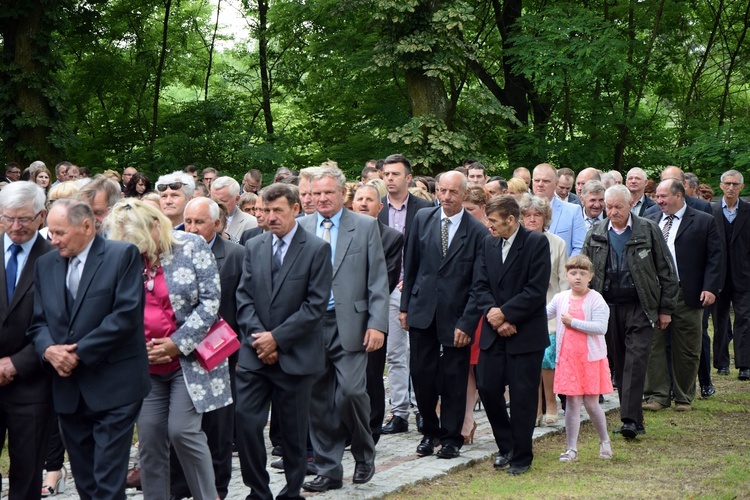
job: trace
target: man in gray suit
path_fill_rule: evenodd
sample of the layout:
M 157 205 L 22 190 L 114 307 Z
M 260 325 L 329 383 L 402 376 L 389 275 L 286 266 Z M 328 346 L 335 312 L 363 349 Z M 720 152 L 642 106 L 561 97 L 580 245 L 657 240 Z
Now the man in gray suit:
M 263 431 L 268 418 L 269 405 L 273 404 L 284 430 L 281 436 L 284 452 L 284 466 L 287 483 L 277 498 L 300 498 L 300 490 L 306 471 L 306 444 L 313 375 L 322 371 L 325 363 L 323 341 L 320 325 L 330 294 L 332 272 L 329 245 L 302 230 L 295 219 L 300 210 L 299 196 L 295 187 L 284 184 L 274 184 L 263 190 L 264 214 L 270 231 L 247 242 L 241 283 L 237 291 L 238 321 L 242 338 L 237 375 L 237 444 L 244 484 L 252 489 L 248 498 L 273 499 L 266 467 L 266 453 Z
M 317 212 L 299 220 L 299 226 L 331 243 L 333 270 L 333 286 L 323 322 L 323 338 L 326 351 L 326 368 L 313 383 L 313 392 L 316 396 L 310 404 L 311 434 L 318 474 L 314 480 L 303 485 L 304 490 L 320 492 L 342 487 L 343 468 L 341 463 L 347 435 L 352 438 L 351 450 L 356 462 L 353 483 L 366 483 L 372 478 L 375 468 L 375 451 L 369 423 L 370 415 L 370 402 L 366 390 L 367 353 L 382 348 L 388 325 L 388 275 L 377 220 L 367 216 L 350 212 L 343 207 L 346 178 L 336 166 L 327 165 L 313 174 L 311 183 Z

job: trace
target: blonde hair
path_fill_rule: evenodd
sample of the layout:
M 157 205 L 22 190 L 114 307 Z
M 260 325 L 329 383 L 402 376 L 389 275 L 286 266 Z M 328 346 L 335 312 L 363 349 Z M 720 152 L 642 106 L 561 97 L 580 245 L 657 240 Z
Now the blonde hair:
M 157 209 L 151 205 L 132 198 L 127 198 L 115 204 L 104 223 L 109 232 L 109 239 L 125 241 L 134 244 L 147 259 L 149 263 L 155 263 L 159 258 L 160 254 L 167 256 L 171 255 L 175 244 L 179 244 L 172 227 L 170 220 Z M 152 236 L 152 231 L 157 227 L 158 242 Z
M 573 269 L 579 269 L 587 271 L 590 273 L 593 273 L 593 265 L 591 261 L 588 256 L 582 254 L 578 254 L 568 259 L 565 265 L 566 271 Z
M 381 179 L 372 179 L 366 182 L 365 184 L 376 188 L 381 198 L 385 197 L 387 194 L 387 188 L 385 182 Z
M 74 181 L 66 181 L 51 187 L 51 188 L 48 194 L 48 198 L 50 201 L 59 199 L 68 198 L 73 198 L 77 194 L 81 187 Z
M 525 182 L 521 178 L 517 177 L 513 177 L 507 181 L 508 187 L 508 194 L 520 194 L 524 193 L 528 191 L 528 187 Z

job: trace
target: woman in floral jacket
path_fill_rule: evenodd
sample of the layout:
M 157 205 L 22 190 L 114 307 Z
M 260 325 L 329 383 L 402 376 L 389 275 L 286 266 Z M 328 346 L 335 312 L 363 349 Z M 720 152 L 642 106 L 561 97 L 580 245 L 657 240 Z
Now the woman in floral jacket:
M 202 414 L 232 403 L 227 360 L 208 373 L 199 365 L 192 353 L 217 318 L 220 298 L 220 283 L 216 263 L 210 249 L 201 237 L 183 232 L 173 231 L 169 220 L 158 210 L 137 200 L 127 199 L 116 204 L 108 218 L 109 238 L 131 242 L 138 247 L 144 258 L 144 290 L 146 295 L 144 317 L 152 390 L 144 401 L 138 423 L 142 488 L 145 499 L 169 499 L 169 443 L 173 445 L 194 498 L 215 499 L 217 495 L 211 458 L 205 435 L 201 429 Z

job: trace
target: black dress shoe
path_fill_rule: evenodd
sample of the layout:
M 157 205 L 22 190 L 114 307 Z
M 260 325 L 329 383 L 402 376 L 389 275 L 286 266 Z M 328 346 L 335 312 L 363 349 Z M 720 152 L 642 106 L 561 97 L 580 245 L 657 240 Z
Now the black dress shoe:
M 428 456 L 434 454 L 434 448 L 437 443 L 437 439 L 425 436 L 421 441 L 417 448 L 416 453 L 420 456 Z
M 316 465 L 313 460 L 313 458 L 308 458 L 306 466 L 306 475 L 317 475 L 318 470 Z M 279 458 L 271 463 L 271 467 L 280 470 L 284 470 L 284 463 L 283 458 Z
M 712 396 L 716 393 L 714 386 L 712 384 L 710 385 L 702 386 L 701 389 L 701 397 L 704 398 L 708 398 Z
M 314 492 L 324 492 L 330 490 L 343 488 L 343 482 L 340 480 L 335 480 L 331 478 L 324 476 L 317 475 L 313 481 L 303 483 L 302 488 L 307 491 Z
M 637 437 L 637 431 L 636 424 L 632 422 L 624 422 L 620 430 L 622 436 L 629 439 L 633 439 Z
M 375 471 L 374 463 L 362 462 L 356 462 L 355 468 L 352 481 L 355 484 L 362 484 L 366 483 L 370 481 L 374 475 Z
M 511 465 L 509 469 L 507 471 L 508 474 L 515 475 L 520 475 L 525 473 L 529 471 L 530 467 L 530 466 L 515 465 Z
M 510 466 L 510 461 L 512 458 L 512 452 L 505 453 L 497 452 L 494 457 L 493 467 L 500 469 L 504 469 Z
M 437 453 L 437 457 L 443 459 L 449 459 L 456 458 L 460 456 L 460 452 L 459 448 L 455 445 L 449 443 L 442 446 L 440 450 Z
M 717 369 L 717 373 L 720 375 L 724 375 L 727 376 L 731 373 L 730 372 L 728 367 L 722 367 Z
M 403 433 L 408 432 L 408 421 L 405 419 L 395 415 L 394 414 L 388 423 L 382 427 L 382 434 L 392 434 Z
M 283 455 L 283 451 L 282 446 L 278 445 L 276 446 L 274 446 L 271 453 L 273 456 L 282 457 Z
M 744 368 L 739 370 L 739 372 L 738 379 L 744 381 L 750 380 L 750 369 Z
M 643 424 L 636 424 L 636 433 L 639 435 L 647 434 L 645 428 Z M 623 426 L 617 428 L 612 432 L 615 434 L 621 434 Z
M 415 417 L 416 422 L 417 430 L 420 433 L 424 432 L 423 431 L 424 420 L 421 414 L 416 414 Z
M 284 467 L 283 458 L 279 458 L 271 463 L 270 466 L 275 469 L 284 470 Z

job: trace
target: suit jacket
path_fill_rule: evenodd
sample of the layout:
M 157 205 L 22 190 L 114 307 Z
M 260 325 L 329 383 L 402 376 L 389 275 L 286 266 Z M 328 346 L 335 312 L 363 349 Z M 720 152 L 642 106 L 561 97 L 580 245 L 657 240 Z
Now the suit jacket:
M 577 195 L 571 191 L 568 195 L 566 200 L 563 200 L 563 201 L 580 206 L 582 206 L 580 201 Z
M 521 354 L 545 349 L 549 344 L 548 326 L 546 310 L 546 297 L 551 271 L 550 247 L 547 237 L 542 233 L 527 230 L 521 225 L 504 263 L 502 259 L 502 239 L 489 235 L 483 240 L 474 269 L 475 283 L 475 299 L 479 310 L 484 316 L 492 307 L 500 307 L 508 322 L 516 326 L 517 333 L 509 337 L 500 337 L 493 329 L 487 321 L 484 322 L 480 341 L 480 349 L 487 350 L 496 342 L 506 342 L 508 354 Z
M 70 310 L 67 305 L 68 295 L 66 280 L 68 261 L 57 252 L 50 252 L 36 259 L 35 282 L 46 284 L 35 287 L 33 319 L 27 334 L 32 341 L 38 356 L 42 358 L 47 347 L 58 344 L 77 344 L 78 365 L 69 377 L 53 376 L 53 399 L 55 410 L 62 414 L 75 414 L 81 397 L 92 411 L 106 411 L 141 400 L 150 392 L 150 385 L 143 323 L 144 305 L 144 290 L 142 277 L 143 261 L 138 249 L 130 243 L 107 240 L 96 234 L 82 272 L 78 292 Z
M 401 299 L 400 311 L 407 312 L 407 322 L 410 327 L 425 329 L 435 320 L 438 338 L 444 346 L 454 346 L 454 329 L 458 328 L 472 337 L 480 317 L 479 311 L 467 307 L 472 286 L 472 271 L 481 242 L 487 234 L 487 228 L 465 211 L 445 257 L 442 257 L 441 228 L 441 207 L 437 207 L 419 211 L 414 220 L 405 250 L 404 263 L 404 280 Z
M 400 276 L 402 260 L 402 254 L 404 243 L 404 236 L 398 231 L 380 222 L 378 224 L 381 237 L 388 275 L 389 293 L 392 293 L 398 284 Z
M 241 237 L 244 231 L 252 228 L 257 227 L 257 219 L 253 216 L 242 211 L 237 208 L 231 222 L 225 231 L 239 240 Z
M 685 304 L 695 308 L 702 308 L 700 297 L 701 292 L 705 290 L 717 295 L 723 286 L 724 280 L 723 273 L 725 256 L 716 221 L 710 216 L 687 205 L 685 213 L 675 236 L 675 263 L 679 276 L 679 284 L 682 290 Z M 646 217 L 658 224 L 662 217 L 662 212 Z
M 563 202 L 555 197 L 551 200 L 552 212 L 552 218 L 549 232 L 557 235 L 565 241 L 568 254 L 569 257 L 580 253 L 587 231 L 585 224 L 581 216 L 580 207 L 569 203 Z
M 16 403 L 37 403 L 50 401 L 51 375 L 42 369 L 42 364 L 26 334 L 32 319 L 35 282 L 34 277 L 35 262 L 39 257 L 55 249 L 45 238 L 38 234 L 20 276 L 10 304 L 8 304 L 6 286 L 0 286 L 0 358 L 9 356 L 17 372 L 13 382 L 0 388 L 0 400 Z M 5 263 L 4 260 L 0 270 L 0 283 L 5 283 Z
M 405 245 L 408 241 L 408 236 L 414 217 L 418 211 L 424 208 L 434 208 L 436 204 L 413 195 L 410 192 L 406 202 L 407 208 L 404 232 Z M 388 199 L 387 196 L 382 198 L 383 207 L 378 215 L 378 221 L 387 226 L 389 226 L 389 214 Z
M 240 245 L 244 246 L 247 241 L 256 236 L 264 233 L 264 231 L 261 227 L 257 226 L 250 229 L 244 231 L 239 239 L 240 241 Z
M 750 253 L 750 205 L 742 200 L 738 200 L 737 214 L 734 221 L 731 241 L 726 241 L 725 221 L 721 201 L 712 203 L 712 214 L 718 226 L 720 240 L 728 256 L 728 261 L 722 270 L 726 286 L 732 285 L 734 289 L 740 292 L 750 291 L 750 268 L 747 264 L 747 257 Z M 727 272 L 727 267 L 731 268 L 731 276 Z
M 377 221 L 371 217 L 352 212 L 343 207 L 336 247 L 334 254 L 332 287 L 339 335 L 343 348 L 351 352 L 364 350 L 363 342 L 366 329 L 372 328 L 384 333 L 388 332 L 388 312 L 389 304 L 388 277 L 385 259 Z M 301 227 L 307 231 L 316 234 L 317 212 L 297 220 Z
M 222 238 L 217 234 L 211 249 L 216 261 L 220 279 L 221 289 L 221 296 L 219 308 L 219 314 L 232 328 L 235 332 L 239 332 L 237 320 L 237 313 L 236 294 L 241 276 L 244 257 L 244 247 L 230 242 Z
M 648 210 L 652 207 L 656 206 L 658 210 L 658 206 L 655 201 L 648 196 L 644 196 L 644 200 L 639 209 L 637 215 L 643 217 Z M 660 213 L 660 209 L 657 211 Z
M 278 345 L 280 368 L 286 373 L 294 375 L 308 375 L 318 373 L 325 368 L 324 346 L 319 325 L 329 300 L 332 283 L 331 246 L 298 227 L 285 256 L 276 281 L 272 281 L 271 274 L 273 250 L 273 234 L 269 232 L 249 241 L 245 248 L 242 278 L 236 294 L 238 311 L 237 315 L 242 341 L 238 366 L 247 370 L 256 371 L 263 370 L 266 365 L 259 359 L 252 345 L 254 340 L 250 334 L 270 331 Z

